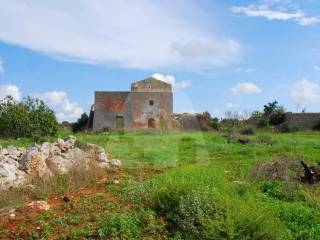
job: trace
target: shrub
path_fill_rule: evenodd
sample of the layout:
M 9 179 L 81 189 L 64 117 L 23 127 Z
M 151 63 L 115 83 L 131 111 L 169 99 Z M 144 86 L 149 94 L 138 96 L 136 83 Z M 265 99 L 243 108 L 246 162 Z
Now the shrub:
M 313 128 L 313 130 L 320 131 L 320 122 L 319 120 Z
M 83 113 L 80 118 L 76 122 L 72 124 L 72 130 L 74 133 L 82 131 L 86 129 L 88 125 L 89 119 L 88 115 L 86 114 L 88 113 Z
M 155 214 L 149 210 L 144 210 L 136 210 L 132 212 L 126 211 L 120 213 L 114 212 L 110 212 L 107 217 L 99 221 L 98 237 L 102 239 L 141 239 L 148 236 L 151 239 L 160 239 L 160 237 L 164 235 L 164 227 L 162 223 L 157 222 Z
M 43 101 L 29 97 L 20 102 L 16 102 L 12 97 L 7 97 L 0 102 L 0 135 L 3 137 L 31 137 L 36 140 L 43 136 L 52 136 L 57 132 L 58 128 L 58 123 L 54 114 L 53 110 L 46 106 Z
M 269 124 L 275 126 L 279 125 L 280 124 L 284 123 L 285 119 L 285 112 L 283 108 L 281 107 L 280 107 L 276 109 L 270 117 Z
M 315 209 L 307 207 L 302 204 L 298 203 L 287 203 L 279 205 L 277 213 L 279 218 L 285 225 L 288 229 L 288 231 L 292 237 L 290 239 L 306 239 L 304 240 L 318 239 L 320 234 L 320 217 L 319 212 Z
M 219 122 L 218 118 L 213 118 L 210 123 L 209 126 L 214 129 L 217 130 L 219 130 L 220 125 Z
M 299 127 L 297 126 L 286 123 L 282 123 L 284 124 L 279 124 L 281 125 L 277 126 L 277 130 L 281 133 L 286 133 L 295 132 L 299 131 Z
M 272 239 L 282 239 L 284 227 L 271 213 L 256 204 L 219 194 L 213 189 L 196 189 L 186 192 L 180 192 L 177 194 L 165 194 L 161 191 L 155 208 L 164 218 L 167 224 L 168 231 L 175 237 L 179 236 L 182 239 L 263 239 L 267 240 Z
M 284 122 L 285 120 L 285 109 L 281 106 L 279 106 L 277 101 L 272 101 L 274 102 L 269 103 L 266 105 L 264 105 L 264 112 L 263 114 L 266 119 L 267 119 L 269 124 L 272 125 L 278 125 Z
M 255 129 L 253 127 L 249 126 L 240 130 L 240 134 L 245 135 L 254 135 L 255 133 Z

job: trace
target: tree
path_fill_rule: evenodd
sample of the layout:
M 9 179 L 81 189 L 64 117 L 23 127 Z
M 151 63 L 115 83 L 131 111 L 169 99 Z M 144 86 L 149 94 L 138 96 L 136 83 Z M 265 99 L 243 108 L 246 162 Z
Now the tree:
M 85 130 L 86 129 L 88 124 L 89 118 L 87 114 L 88 113 L 83 113 L 79 119 L 73 124 L 72 125 L 72 130 L 74 133 Z
M 284 122 L 285 120 L 285 109 L 281 106 L 279 106 L 277 101 L 273 101 L 264 106 L 263 114 L 268 124 L 273 125 L 278 125 Z
M 264 111 L 263 109 L 264 115 L 268 120 L 269 120 L 271 116 L 275 111 L 278 107 L 278 102 L 276 101 L 272 101 L 274 102 L 271 102 L 266 105 L 264 105 Z
M 55 116 L 54 112 L 41 100 L 28 97 L 20 102 L 15 101 L 10 95 L 0 102 L 0 136 L 5 137 L 31 137 L 35 139 L 44 136 L 52 136 L 57 132 L 58 128 L 58 123 Z
M 225 119 L 221 122 L 229 124 L 233 126 L 239 125 L 240 121 L 241 121 L 242 117 L 238 112 L 227 111 L 225 114 Z

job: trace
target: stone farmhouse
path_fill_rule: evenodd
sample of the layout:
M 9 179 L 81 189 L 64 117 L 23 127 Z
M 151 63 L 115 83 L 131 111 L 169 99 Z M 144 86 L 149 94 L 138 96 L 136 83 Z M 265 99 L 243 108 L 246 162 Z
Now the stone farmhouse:
M 95 91 L 95 102 L 90 115 L 93 117 L 92 126 L 93 131 L 100 131 L 108 128 L 115 129 L 144 128 L 172 128 L 173 108 L 173 100 L 172 85 L 168 83 L 161 81 L 151 77 L 144 80 L 138 81 L 131 84 L 131 92 L 123 92 Z

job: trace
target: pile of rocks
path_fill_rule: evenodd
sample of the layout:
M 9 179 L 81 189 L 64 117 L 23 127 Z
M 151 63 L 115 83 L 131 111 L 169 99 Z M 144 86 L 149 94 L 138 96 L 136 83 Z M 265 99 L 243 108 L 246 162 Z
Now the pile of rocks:
M 72 169 L 76 167 L 80 169 L 89 169 L 94 164 L 104 168 L 117 167 L 121 167 L 121 162 L 116 159 L 109 160 L 106 153 L 102 147 L 92 144 L 86 144 L 81 149 L 75 146 L 76 142 L 76 137 L 70 136 L 64 139 L 59 139 L 54 143 L 45 142 L 40 145 L 36 144 L 28 149 L 10 146 L 6 148 L 0 148 L 0 190 L 4 190 L 14 186 L 18 186 L 26 182 L 28 178 L 28 176 L 35 175 L 42 177 L 49 177 L 53 174 L 66 174 Z

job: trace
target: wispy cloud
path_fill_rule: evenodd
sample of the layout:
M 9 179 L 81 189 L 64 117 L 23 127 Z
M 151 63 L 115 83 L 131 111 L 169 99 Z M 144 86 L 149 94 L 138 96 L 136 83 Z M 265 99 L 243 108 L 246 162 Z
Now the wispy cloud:
M 299 9 L 297 10 L 289 10 L 284 7 L 278 8 L 273 8 L 268 4 L 262 4 L 258 5 L 252 4 L 253 5 L 243 6 L 233 6 L 230 10 L 234 13 L 240 14 L 241 13 L 249 17 L 264 17 L 270 20 L 292 21 L 296 22 L 300 25 L 302 26 L 313 25 L 320 23 L 320 16 L 315 16 L 309 17 L 306 13 Z M 284 1 L 276 1 L 276 3 L 286 2 Z
M 247 95 L 260 93 L 262 90 L 256 85 L 252 83 L 248 82 L 243 82 L 245 83 L 241 83 L 237 84 L 230 89 L 231 93 L 234 95 Z
M 170 75 L 165 75 L 157 73 L 154 73 L 152 76 L 152 77 L 165 82 L 172 84 L 174 90 L 178 90 L 186 88 L 193 86 L 192 85 L 191 81 L 186 81 L 176 82 L 176 78 L 174 76 Z
M 320 65 L 315 65 L 314 68 L 315 71 L 320 71 Z
M 0 56 L 0 75 L 4 74 L 5 70 L 4 68 L 3 61 Z
M 253 67 L 244 68 L 240 67 L 235 69 L 236 72 L 245 73 L 251 73 L 256 71 L 256 68 L 251 68 Z
M 294 84 L 290 93 L 290 96 L 293 101 L 298 104 L 315 103 L 319 103 L 320 101 L 320 87 L 319 83 L 309 81 L 303 78 L 303 79 L 299 81 Z
M 229 108 L 235 108 L 239 106 L 239 104 L 231 102 L 227 102 L 226 107 Z
M 223 38 L 219 32 L 213 32 L 209 29 L 204 29 L 197 17 L 196 12 L 205 11 L 196 7 L 196 0 L 176 1 L 161 1 L 145 0 L 141 1 L 123 0 L 113 0 L 107 1 L 87 0 L 69 1 L 62 0 L 48 1 L 27 1 L 11 0 L 9 1 L 0 1 L 0 40 L 45 53 L 60 59 L 67 60 L 110 65 L 115 65 L 128 68 L 154 69 L 165 67 L 191 69 L 201 69 L 226 64 L 236 59 L 240 50 L 240 45 L 237 40 L 230 38 Z

